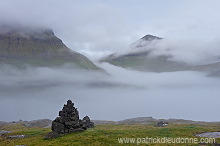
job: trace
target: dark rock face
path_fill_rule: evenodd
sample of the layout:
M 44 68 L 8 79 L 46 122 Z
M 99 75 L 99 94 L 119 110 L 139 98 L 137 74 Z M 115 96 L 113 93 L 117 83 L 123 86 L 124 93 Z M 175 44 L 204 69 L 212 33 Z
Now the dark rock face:
M 161 40 L 162 38 L 148 34 L 149 35 L 146 35 L 140 39 L 148 41 L 157 40 Z
M 70 133 L 78 131 L 83 131 L 87 129 L 87 128 L 91 128 L 94 127 L 94 123 L 89 120 L 91 119 L 87 116 L 82 119 L 84 120 L 80 120 L 79 117 L 79 113 L 77 109 L 77 108 L 74 107 L 74 102 L 73 104 L 71 100 L 68 100 L 66 106 L 65 104 L 63 108 L 60 112 L 59 110 L 59 117 L 58 117 L 52 122 L 52 126 L 51 128 L 53 132 L 60 134 Z

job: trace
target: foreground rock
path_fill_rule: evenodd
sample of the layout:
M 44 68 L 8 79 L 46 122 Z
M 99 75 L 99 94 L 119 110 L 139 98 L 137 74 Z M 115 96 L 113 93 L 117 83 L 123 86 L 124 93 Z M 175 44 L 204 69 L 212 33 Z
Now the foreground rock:
M 45 138 L 46 139 L 55 138 L 60 136 L 60 134 L 73 133 L 73 132 L 82 131 L 87 130 L 85 129 L 94 127 L 94 123 L 89 120 L 91 119 L 87 116 L 82 119 L 84 120 L 80 120 L 79 117 L 79 113 L 77 109 L 77 108 L 74 107 L 74 103 L 70 100 L 68 100 L 66 106 L 65 104 L 63 108 L 60 112 L 59 110 L 59 117 L 57 117 L 53 122 L 52 120 L 52 124 L 51 128 L 53 132 L 49 133 Z
M 0 136 L 2 136 L 4 134 L 11 133 L 11 131 L 7 131 L 4 130 L 0 131 Z
M 27 136 L 23 135 L 11 135 L 9 136 L 7 137 L 12 139 L 13 138 L 23 138 Z
M 216 138 L 220 138 L 220 132 L 206 132 L 208 133 L 203 133 L 195 135 L 198 137 L 205 137 Z

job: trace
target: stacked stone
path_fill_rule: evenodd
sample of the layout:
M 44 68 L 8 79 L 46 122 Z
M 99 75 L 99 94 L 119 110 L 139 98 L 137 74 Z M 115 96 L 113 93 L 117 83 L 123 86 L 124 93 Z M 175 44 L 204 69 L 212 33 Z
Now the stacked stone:
M 94 127 L 94 123 L 89 120 L 91 119 L 87 116 L 85 116 L 82 121 L 83 125 L 83 129 L 84 127 L 87 128 L 93 128 Z
M 94 123 L 89 120 L 91 119 L 87 116 L 82 119 L 84 120 L 80 120 L 79 117 L 79 113 L 77 109 L 77 108 L 74 107 L 74 102 L 73 104 L 71 100 L 68 100 L 67 103 L 67 105 L 64 105 L 63 109 L 59 112 L 59 117 L 56 118 L 52 123 L 52 131 L 59 134 L 70 133 L 78 131 L 83 131 L 87 129 L 88 128 L 94 127 Z

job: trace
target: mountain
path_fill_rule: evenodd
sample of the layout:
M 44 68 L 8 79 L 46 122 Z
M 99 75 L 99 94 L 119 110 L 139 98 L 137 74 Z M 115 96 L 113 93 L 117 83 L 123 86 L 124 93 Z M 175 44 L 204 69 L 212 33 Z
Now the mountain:
M 149 35 L 146 35 L 140 39 L 143 40 L 147 41 L 160 40 L 164 38 L 162 38 L 148 34 Z
M 139 40 L 131 44 L 127 52 L 123 54 L 119 53 L 112 54 L 108 56 L 105 58 L 101 59 L 102 62 L 107 62 L 114 65 L 137 70 L 155 72 L 174 71 L 182 70 L 186 70 L 188 66 L 186 64 L 177 62 L 170 61 L 169 58 L 172 56 L 162 55 L 155 57 L 151 57 L 151 53 L 154 48 L 148 47 L 149 45 L 150 47 L 151 43 L 155 43 L 163 39 L 159 37 L 151 35 L 146 35 Z
M 199 65 L 192 65 L 182 62 L 172 60 L 172 56 L 167 54 L 161 54 L 156 56 L 151 53 L 156 49 L 157 49 L 155 44 L 161 41 L 163 38 L 151 35 L 146 35 L 139 40 L 131 44 L 125 53 L 115 53 L 108 56 L 99 60 L 102 62 L 107 62 L 113 65 L 136 70 L 152 72 L 163 72 L 184 71 L 204 71 L 210 73 L 215 77 L 219 70 L 220 72 L 220 62 L 210 63 Z M 216 72 L 216 74 L 212 73 Z
M 16 26 L 0 25 L 0 63 L 9 64 L 19 66 L 29 64 L 27 65 L 40 66 L 58 66 L 63 65 L 68 63 L 80 68 L 89 69 L 100 69 L 94 64 L 87 58 L 81 54 L 74 51 L 68 48 L 62 41 L 62 40 L 55 36 L 53 31 L 50 29 L 34 28 L 36 29 L 20 26 Z

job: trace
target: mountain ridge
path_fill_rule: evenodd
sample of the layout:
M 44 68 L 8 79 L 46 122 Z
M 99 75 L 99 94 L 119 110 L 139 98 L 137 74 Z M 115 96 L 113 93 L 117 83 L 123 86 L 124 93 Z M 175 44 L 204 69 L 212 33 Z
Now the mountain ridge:
M 22 65 L 26 64 L 36 66 L 58 66 L 66 64 L 74 64 L 76 67 L 88 69 L 101 69 L 86 57 L 81 54 L 74 51 L 68 48 L 62 41 L 62 40 L 55 36 L 54 32 L 50 29 L 33 29 L 21 27 L 15 27 L 5 26 L 0 28 L 0 62 L 2 63 L 16 65 Z
M 120 53 L 115 53 L 111 54 L 108 56 L 101 59 L 100 62 L 107 62 L 113 65 L 118 66 L 125 68 L 142 71 L 147 72 L 163 72 L 184 71 L 196 71 L 207 72 L 214 76 L 216 76 L 220 70 L 220 62 L 209 63 L 205 64 L 197 65 L 193 65 L 183 62 L 171 60 L 173 56 L 166 54 L 161 54 L 157 56 L 151 55 L 155 48 L 156 49 L 154 45 L 151 44 L 157 43 L 163 39 L 163 38 L 151 35 L 145 35 L 145 36 L 135 42 L 131 44 L 127 51 L 128 52 Z M 217 72 L 214 75 L 213 72 Z

